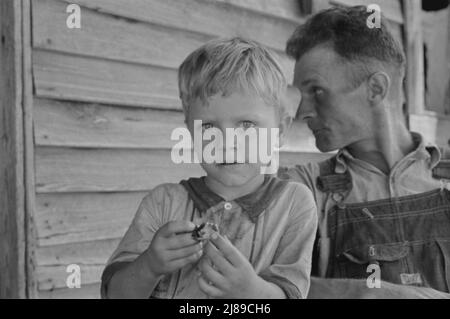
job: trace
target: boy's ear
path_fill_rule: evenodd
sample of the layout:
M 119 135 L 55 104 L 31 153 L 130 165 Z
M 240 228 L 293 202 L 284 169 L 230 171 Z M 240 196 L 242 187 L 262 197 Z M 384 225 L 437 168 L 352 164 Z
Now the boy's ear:
M 279 132 L 280 148 L 284 145 L 287 139 L 287 134 L 292 124 L 293 119 L 290 115 L 286 114 L 280 119 L 279 130 Z

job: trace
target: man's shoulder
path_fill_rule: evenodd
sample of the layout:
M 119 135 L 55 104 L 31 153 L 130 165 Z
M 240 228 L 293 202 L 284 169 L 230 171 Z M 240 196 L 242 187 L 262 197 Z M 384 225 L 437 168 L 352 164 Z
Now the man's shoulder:
M 433 177 L 439 179 L 445 179 L 450 180 L 450 148 L 448 147 L 441 147 L 439 148 L 441 157 L 439 162 L 433 167 L 432 172 Z
M 282 179 L 293 181 L 305 184 L 311 189 L 317 179 L 321 175 L 321 171 L 328 169 L 332 169 L 333 164 L 335 156 L 320 161 L 314 162 L 310 162 L 305 164 L 301 164 L 290 167 L 281 167 L 278 171 L 278 177 Z

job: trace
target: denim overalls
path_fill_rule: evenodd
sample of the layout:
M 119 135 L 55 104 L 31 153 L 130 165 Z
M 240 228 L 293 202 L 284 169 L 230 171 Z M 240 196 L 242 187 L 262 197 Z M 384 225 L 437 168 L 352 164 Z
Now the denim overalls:
M 335 204 L 328 212 L 327 230 L 330 254 L 326 267 L 325 276 L 329 278 L 368 278 L 376 267 L 382 280 L 398 284 L 424 286 L 450 293 L 450 154 L 446 154 L 432 172 L 433 177 L 442 181 L 440 189 L 418 194 L 359 203 L 345 204 L 344 200 L 352 188 L 352 178 L 349 172 L 336 174 L 334 170 L 336 163 L 335 157 L 320 163 L 320 175 L 316 181 L 318 189 L 335 200 Z M 314 256 L 313 260 L 317 261 L 320 257 Z

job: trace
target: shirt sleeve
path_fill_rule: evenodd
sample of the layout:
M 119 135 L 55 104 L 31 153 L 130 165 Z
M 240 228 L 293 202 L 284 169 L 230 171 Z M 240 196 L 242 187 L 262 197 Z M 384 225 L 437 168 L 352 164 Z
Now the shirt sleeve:
M 279 286 L 284 292 L 289 299 L 297 299 L 306 298 L 310 285 L 310 280 L 312 257 L 312 253 L 317 227 L 317 209 L 311 191 L 303 185 L 299 184 L 295 184 L 294 193 L 288 197 L 293 199 L 285 232 L 281 239 L 278 247 L 276 251 L 272 265 L 263 271 L 260 275 L 262 278 Z
M 116 272 L 135 260 L 139 256 L 148 248 L 157 230 L 162 226 L 164 221 L 162 220 L 164 195 L 162 187 L 155 189 L 142 200 L 130 225 L 124 236 L 108 261 L 106 266 L 102 274 L 101 293 L 101 298 L 106 298 L 107 286 L 110 280 Z

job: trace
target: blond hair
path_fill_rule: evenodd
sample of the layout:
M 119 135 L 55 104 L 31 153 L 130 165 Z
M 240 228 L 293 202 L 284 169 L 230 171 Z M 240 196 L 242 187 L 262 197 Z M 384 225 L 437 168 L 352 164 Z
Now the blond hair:
M 217 39 L 208 42 L 190 54 L 179 67 L 178 80 L 181 101 L 186 116 L 188 115 L 189 107 L 192 103 L 199 101 L 206 106 L 208 103 L 207 99 L 219 93 L 223 96 L 228 96 L 235 92 L 252 93 L 259 97 L 268 105 L 272 105 L 283 109 L 282 97 L 286 90 L 287 82 L 282 70 L 273 53 L 263 46 L 256 42 L 237 37 L 229 39 Z

